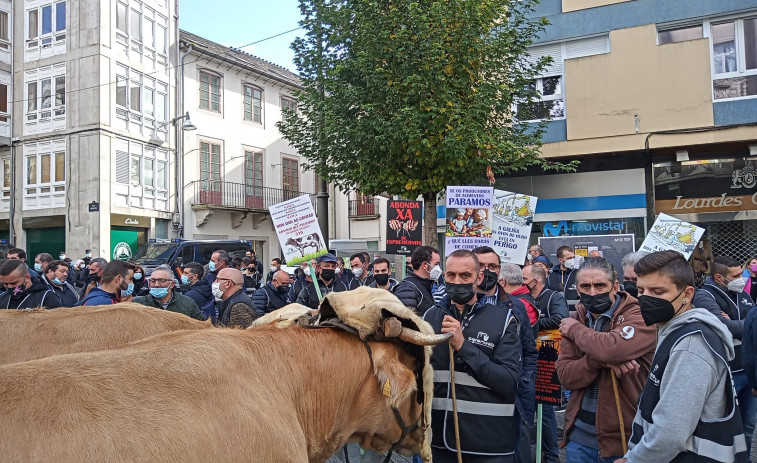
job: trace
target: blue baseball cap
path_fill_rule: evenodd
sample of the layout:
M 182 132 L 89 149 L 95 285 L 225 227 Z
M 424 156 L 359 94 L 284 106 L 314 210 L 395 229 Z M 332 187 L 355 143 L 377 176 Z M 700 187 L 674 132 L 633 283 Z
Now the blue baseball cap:
M 533 259 L 533 263 L 538 263 L 536 262 L 542 263 L 548 267 L 549 268 L 553 267 L 552 266 L 551 262 L 544 256 L 538 256 Z
M 318 263 L 331 262 L 337 263 L 337 258 L 332 254 L 328 253 L 318 258 Z

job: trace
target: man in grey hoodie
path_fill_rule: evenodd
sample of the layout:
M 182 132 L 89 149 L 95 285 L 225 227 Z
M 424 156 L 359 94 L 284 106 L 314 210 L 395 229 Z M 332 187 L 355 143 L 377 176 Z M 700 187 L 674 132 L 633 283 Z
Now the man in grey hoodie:
M 695 292 L 693 271 L 681 254 L 674 251 L 660 251 L 646 256 L 634 265 L 634 271 L 638 276 L 639 302 L 643 319 L 647 325 L 658 324 L 658 344 L 648 380 L 642 392 L 635 418 L 628 453 L 616 462 L 641 463 L 655 463 L 675 461 L 710 462 L 746 462 L 748 458 L 743 430 L 733 389 L 733 383 L 727 362 L 735 357 L 732 337 L 726 327 L 708 310 L 693 307 L 691 302 Z

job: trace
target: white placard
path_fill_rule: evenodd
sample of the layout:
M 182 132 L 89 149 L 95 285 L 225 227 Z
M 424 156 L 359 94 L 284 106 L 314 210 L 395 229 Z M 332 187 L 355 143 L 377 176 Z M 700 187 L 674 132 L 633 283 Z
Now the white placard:
M 493 187 L 468 186 L 448 186 L 446 192 L 446 209 L 445 256 L 458 249 L 473 249 L 480 246 L 491 246 L 492 240 L 491 209 L 493 201 Z
M 494 190 L 492 238 L 492 247 L 499 255 L 502 263 L 513 263 L 523 265 L 525 261 L 529 246 L 529 240 L 538 197 L 501 190 Z
M 303 195 L 269 207 L 274 228 L 276 232 L 288 266 L 296 265 L 312 258 L 316 258 L 328 252 L 309 195 Z
M 663 213 L 660 213 L 638 251 L 654 252 L 665 250 L 674 250 L 683 254 L 686 259 L 688 259 L 706 230 Z

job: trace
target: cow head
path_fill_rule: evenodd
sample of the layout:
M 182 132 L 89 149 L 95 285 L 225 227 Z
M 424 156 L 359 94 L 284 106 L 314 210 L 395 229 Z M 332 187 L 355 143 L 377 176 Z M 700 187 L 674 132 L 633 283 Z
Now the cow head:
M 450 335 L 436 335 L 430 325 L 405 306 L 392 294 L 384 290 L 365 287 L 360 287 L 352 291 L 327 294 L 319 307 L 321 324 L 330 319 L 337 319 L 356 330 L 362 340 L 400 341 L 396 343 L 382 343 L 370 342 L 371 346 L 376 345 L 381 354 L 374 353 L 374 371 L 381 396 L 392 406 L 400 411 L 406 424 L 419 423 L 420 454 L 424 461 L 431 461 L 430 441 L 431 402 L 433 398 L 433 370 L 430 363 L 431 346 L 449 340 Z M 396 319 L 400 326 L 395 333 L 384 332 L 385 322 L 389 319 Z M 398 445 L 398 451 L 413 452 L 405 445 L 412 446 L 412 435 Z M 397 437 L 401 435 L 396 421 L 392 421 L 394 430 L 398 431 Z M 382 450 L 375 442 L 371 447 Z

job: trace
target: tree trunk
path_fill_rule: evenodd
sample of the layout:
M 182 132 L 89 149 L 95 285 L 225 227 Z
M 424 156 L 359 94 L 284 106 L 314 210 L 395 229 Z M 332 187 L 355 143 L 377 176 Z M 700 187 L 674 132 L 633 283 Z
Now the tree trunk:
M 423 226 L 424 234 L 423 239 L 424 245 L 430 246 L 438 249 L 437 226 L 437 194 L 432 192 L 423 194 L 424 204 L 424 221 Z

